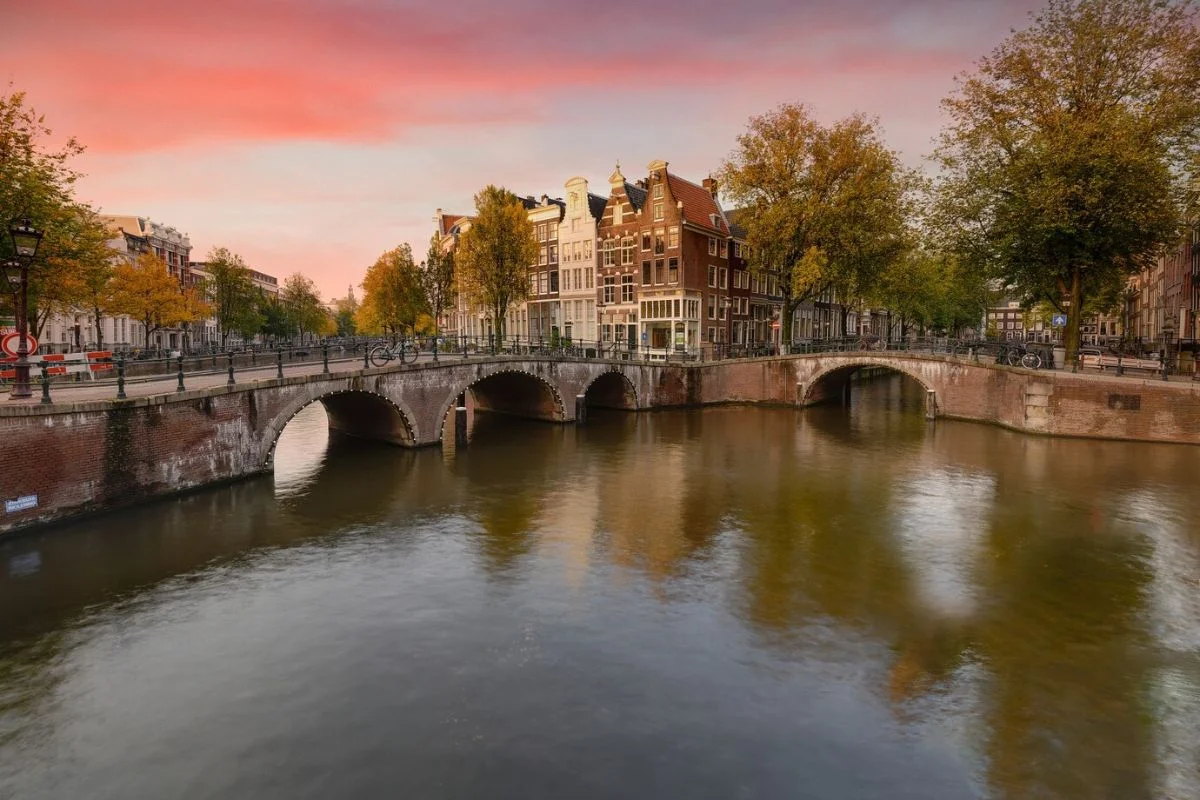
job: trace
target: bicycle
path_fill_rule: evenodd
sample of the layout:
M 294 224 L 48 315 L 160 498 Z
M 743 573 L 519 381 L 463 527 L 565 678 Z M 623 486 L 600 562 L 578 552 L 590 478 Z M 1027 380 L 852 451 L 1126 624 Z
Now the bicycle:
M 415 362 L 419 355 L 419 349 L 414 345 L 408 345 L 406 341 L 402 339 L 397 343 L 393 345 L 386 344 L 378 345 L 370 350 L 369 357 L 370 363 L 376 367 L 384 366 L 394 359 L 399 360 L 401 364 L 410 364 Z
M 887 346 L 886 340 L 876 336 L 866 336 L 859 339 L 857 345 L 857 349 L 861 351 L 870 350 L 875 351 L 885 350 Z

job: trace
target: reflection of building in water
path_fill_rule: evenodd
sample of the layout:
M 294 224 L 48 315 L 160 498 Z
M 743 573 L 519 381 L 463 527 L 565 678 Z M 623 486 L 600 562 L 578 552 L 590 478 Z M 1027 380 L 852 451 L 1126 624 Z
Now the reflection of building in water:
M 687 483 L 686 454 L 683 448 L 667 447 L 654 452 L 647 463 L 624 463 L 602 476 L 598 484 L 601 512 L 601 528 L 607 535 L 610 556 L 617 565 L 638 568 L 657 578 L 668 577 L 690 548 L 684 529 L 686 514 Z
M 556 484 L 543 498 L 545 506 L 540 516 L 541 538 L 540 549 L 551 548 L 565 560 L 566 581 L 573 587 L 579 587 L 583 582 L 590 564 L 596 532 L 599 526 L 600 508 L 599 480 L 595 465 L 590 465 L 586 471 L 572 477 L 571 483 Z

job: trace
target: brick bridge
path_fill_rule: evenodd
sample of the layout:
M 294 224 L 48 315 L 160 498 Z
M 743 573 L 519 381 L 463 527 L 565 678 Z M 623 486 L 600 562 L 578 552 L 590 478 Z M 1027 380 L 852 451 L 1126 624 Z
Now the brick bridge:
M 171 381 L 142 387 L 143 396 L 122 400 L 72 399 L 72 390 L 57 390 L 56 404 L 0 403 L 0 430 L 6 456 L 0 478 L 0 500 L 10 501 L 0 517 L 0 533 L 47 521 L 270 471 L 275 443 L 287 422 L 309 403 L 322 402 L 333 430 L 407 446 L 440 444 L 448 415 L 461 401 L 486 410 L 558 422 L 572 422 L 590 406 L 633 410 L 727 403 L 756 403 L 799 407 L 844 397 L 852 374 L 865 367 L 895 371 L 914 379 L 926 391 L 926 415 L 988 422 L 1031 433 L 1134 440 L 1200 443 L 1200 385 L 1000 367 L 948 356 L 876 352 L 802 355 L 685 364 L 519 356 L 433 362 L 374 369 L 348 368 L 325 375 L 314 370 L 175 393 Z

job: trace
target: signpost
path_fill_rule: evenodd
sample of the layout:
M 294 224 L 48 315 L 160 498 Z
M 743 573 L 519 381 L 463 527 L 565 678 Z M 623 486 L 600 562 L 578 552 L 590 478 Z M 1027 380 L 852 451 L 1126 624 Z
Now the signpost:
M 0 337 L 0 348 L 7 356 L 15 358 L 18 354 L 20 338 L 18 333 L 12 332 Z M 38 342 L 34 336 L 27 334 L 25 337 L 28 349 L 27 355 L 31 356 L 37 353 L 38 347 Z

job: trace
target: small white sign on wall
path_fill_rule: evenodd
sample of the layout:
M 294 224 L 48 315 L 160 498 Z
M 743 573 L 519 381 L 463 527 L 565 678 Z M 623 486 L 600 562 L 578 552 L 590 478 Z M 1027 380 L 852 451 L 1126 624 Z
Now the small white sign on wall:
M 38 507 L 38 494 L 32 494 L 5 501 L 5 513 L 14 513 Z

